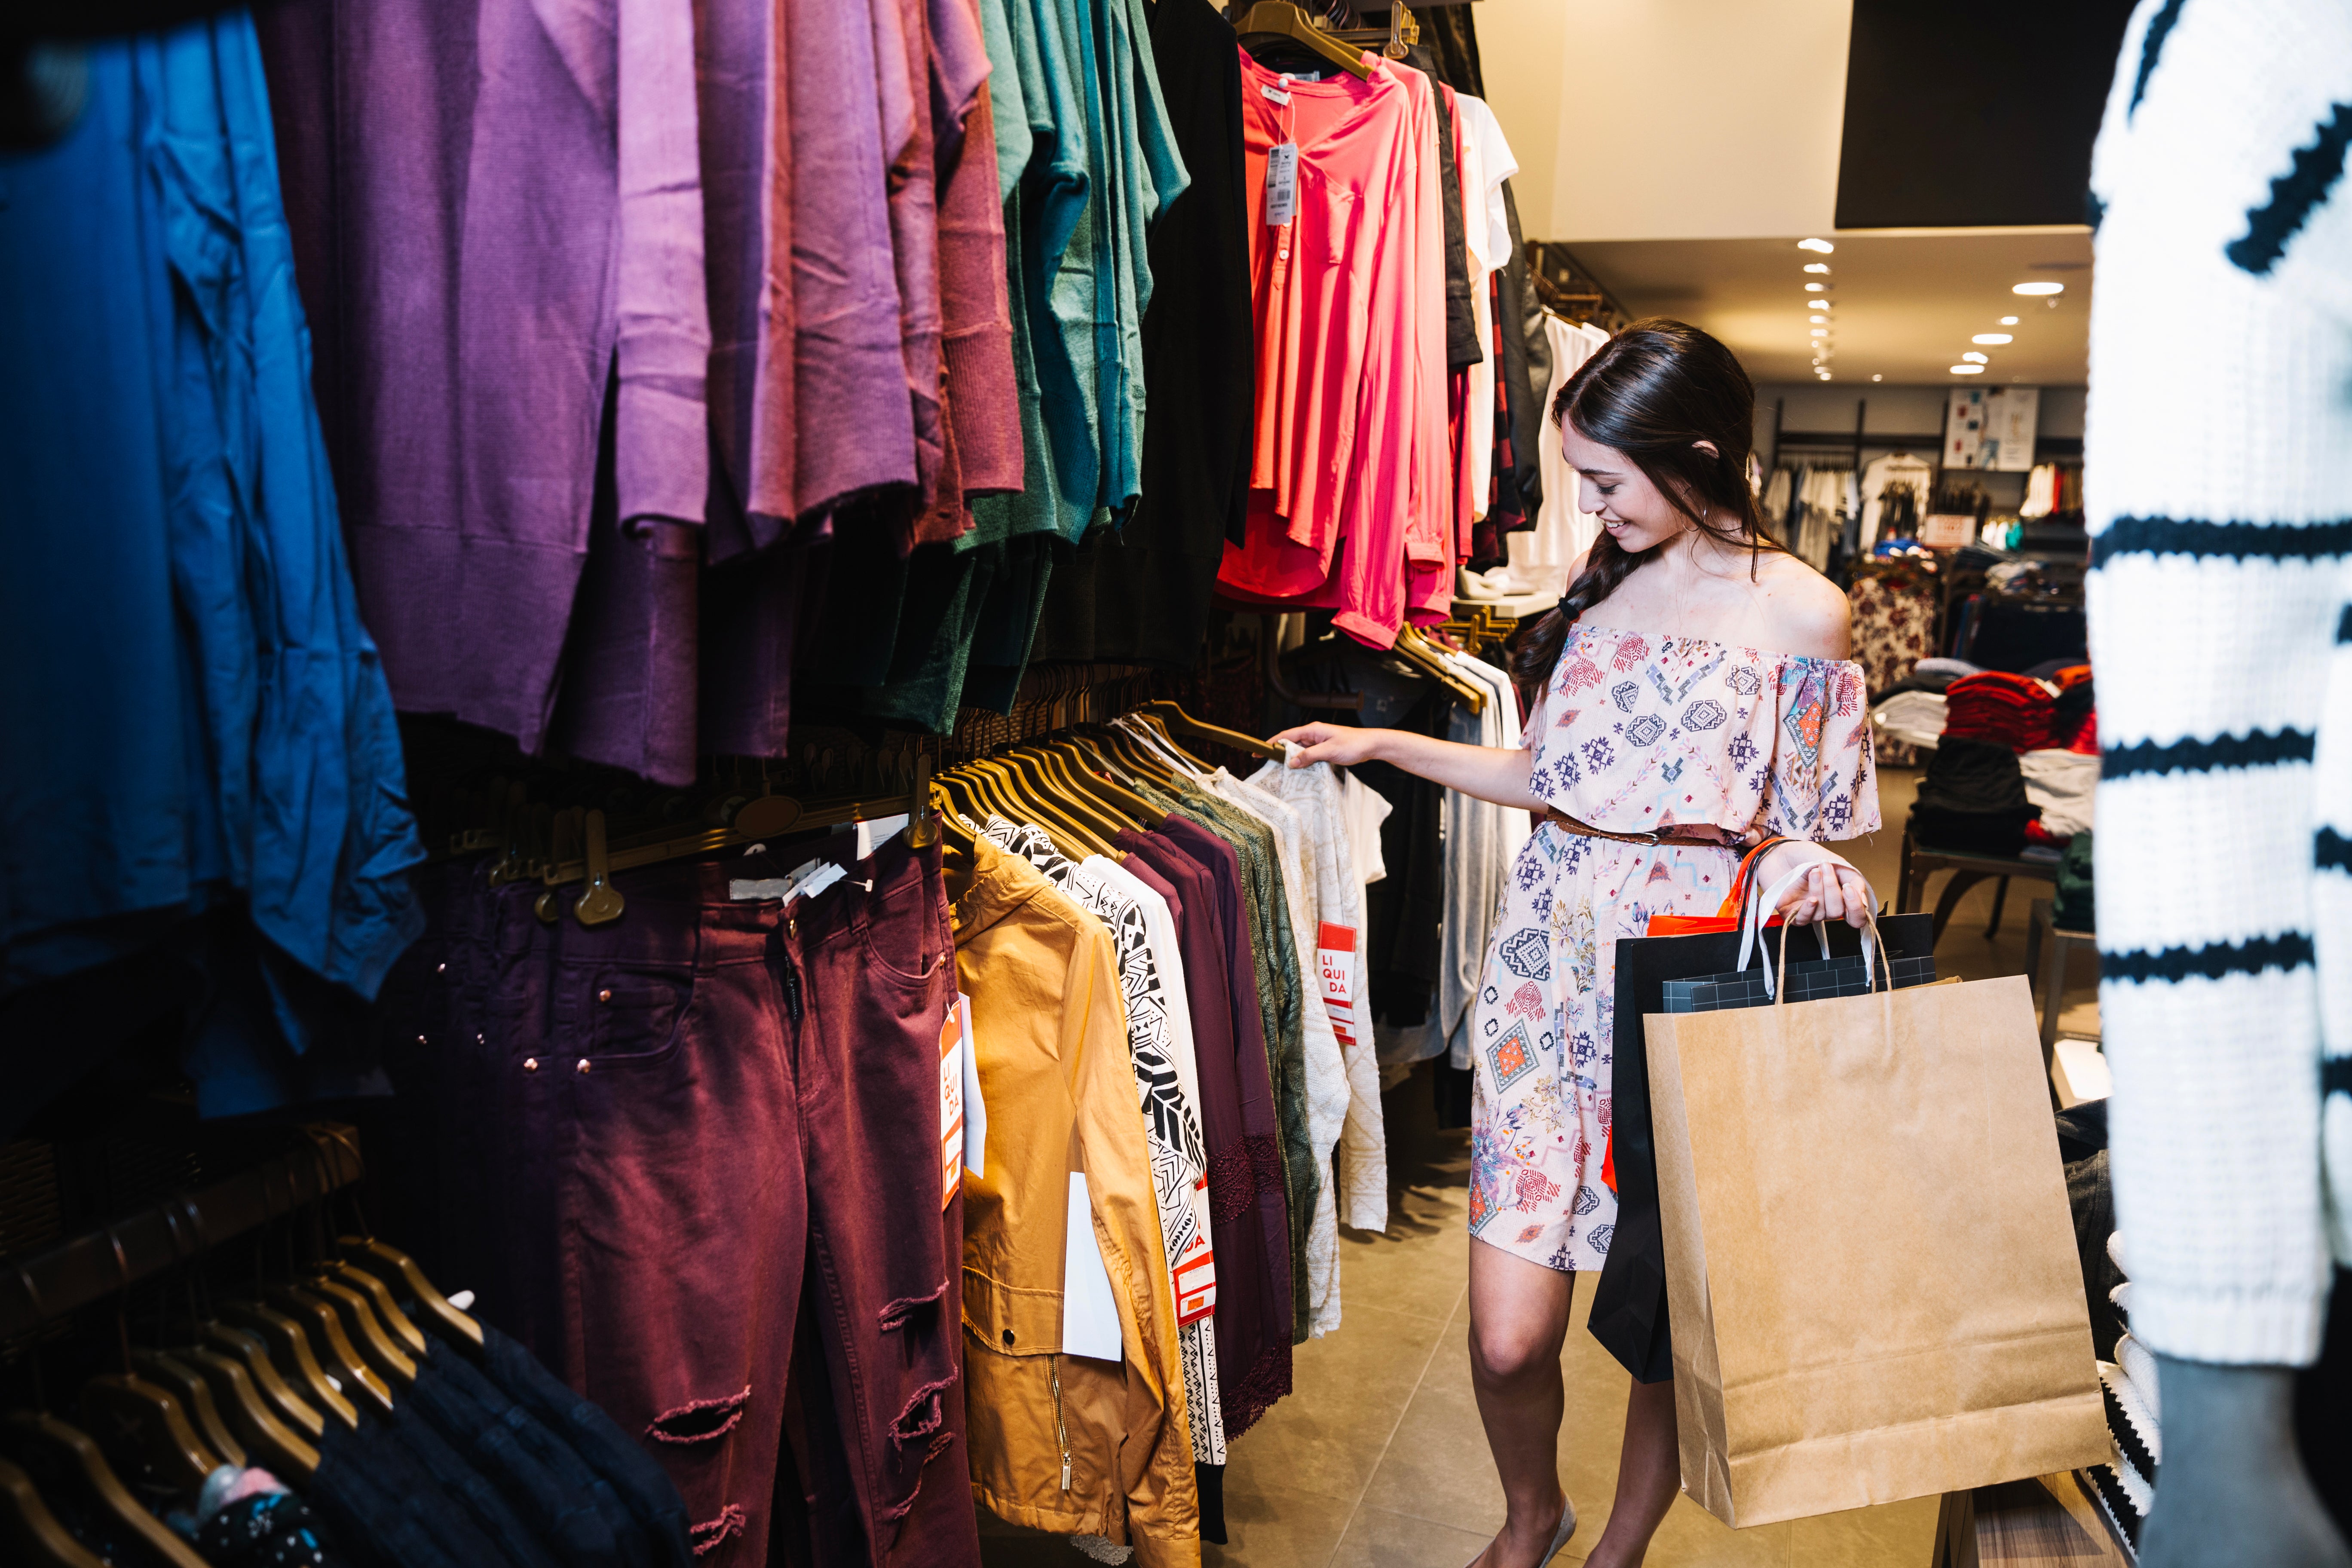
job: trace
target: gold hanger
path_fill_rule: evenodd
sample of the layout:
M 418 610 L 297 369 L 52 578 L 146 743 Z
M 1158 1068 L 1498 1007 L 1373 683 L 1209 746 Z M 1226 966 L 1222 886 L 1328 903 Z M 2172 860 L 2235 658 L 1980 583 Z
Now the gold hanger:
M 242 1468 L 249 1463 L 243 1447 L 222 1416 L 210 1384 L 194 1369 L 169 1353 L 136 1348 L 131 1352 L 134 1369 L 142 1378 L 173 1394 L 206 1447 L 227 1463 Z
M 359 1409 L 339 1378 L 331 1380 L 300 1322 L 274 1305 L 243 1300 L 223 1301 L 219 1314 L 226 1322 L 243 1331 L 264 1348 L 264 1357 L 291 1389 L 299 1389 L 300 1397 L 339 1419 L 348 1428 L 357 1428 Z
M 1175 701 L 1163 700 L 1145 703 L 1137 713 L 1157 721 L 1163 731 L 1185 734 L 1202 742 L 1216 744 L 1270 760 L 1284 761 L 1286 754 L 1281 747 L 1234 731 L 1204 723 L 1191 717 Z
M 0 1556 L 37 1568 L 108 1568 L 102 1561 L 84 1549 L 57 1521 L 42 1500 L 27 1473 L 15 1464 L 0 1458 L 0 1545 L 7 1548 Z
M 341 1408 L 312 1404 L 303 1394 L 298 1394 L 271 1360 L 268 1345 L 257 1333 L 232 1324 L 215 1322 L 199 1325 L 202 1345 L 194 1357 L 202 1366 L 211 1364 L 205 1357 L 216 1356 L 240 1369 L 282 1421 L 311 1442 L 323 1436 L 329 1408 L 348 1426 L 356 1427 L 356 1410 L 330 1386 L 326 1390 Z
M 340 1258 L 328 1266 L 328 1278 L 365 1296 L 381 1321 L 412 1357 L 421 1358 L 429 1353 L 429 1341 L 397 1304 L 383 1280 Z
M 268 1405 L 245 1361 L 207 1346 L 184 1352 L 185 1365 L 206 1381 L 250 1457 L 290 1482 L 306 1485 L 314 1476 L 320 1457 L 317 1448 Z M 311 1412 L 320 1427 L 310 1435 L 313 1438 L 323 1434 L 323 1418 Z
M 364 1397 L 383 1415 L 393 1413 L 393 1398 L 388 1383 L 363 1362 L 350 1340 L 333 1306 L 305 1287 L 279 1284 L 265 1289 L 265 1297 L 300 1325 L 301 1331 L 315 1351 L 321 1352 L 320 1363 L 346 1388 L 354 1403 Z
M 334 1310 L 351 1342 L 357 1348 L 368 1366 L 390 1386 L 404 1388 L 414 1385 L 417 1375 L 417 1363 L 394 1341 L 376 1313 L 373 1303 L 358 1289 L 330 1276 L 313 1279 L 308 1287 Z
M 1097 853 L 1115 859 L 1118 853 L 1110 842 L 1129 826 L 1073 776 L 1059 755 L 1045 746 L 1034 743 L 1007 753 L 1008 758 L 1016 758 L 1064 807 L 1094 843 Z
M 1066 734 L 1050 737 L 1040 744 L 1057 758 L 1076 784 L 1131 820 L 1129 825 L 1147 829 L 1164 822 L 1166 813 L 1151 805 L 1148 800 L 1098 771 L 1099 762 L 1077 737 Z
M 1258 0 L 1234 25 L 1237 37 L 1245 40 L 1254 37 L 1281 37 L 1299 43 L 1361 79 L 1369 78 L 1371 68 L 1364 64 L 1360 50 L 1352 49 L 1319 27 L 1301 8 L 1286 0 Z
M 1429 643 L 1416 627 L 1408 626 L 1400 631 L 1394 646 L 1397 652 L 1416 668 L 1434 679 L 1475 714 L 1483 714 L 1487 694 L 1454 668 L 1433 644 Z
M 19 1411 L 0 1418 L 0 1451 L 37 1477 L 55 1476 L 79 1494 L 79 1499 L 142 1546 L 149 1560 L 170 1568 L 206 1568 L 202 1559 L 133 1498 L 110 1467 L 99 1447 L 86 1434 L 50 1415 Z
M 465 1349 L 478 1350 L 485 1343 L 482 1325 L 452 1304 L 426 1278 L 410 1256 L 372 1237 L 343 1236 L 335 1243 L 346 1264 L 373 1275 L 386 1285 L 405 1291 L 415 1301 L 420 1314 L 446 1338 Z
M 173 1493 L 194 1492 L 224 1460 L 199 1437 L 174 1394 L 132 1374 L 103 1374 L 89 1379 L 80 1390 L 78 1413 L 82 1430 L 92 1436 L 121 1473 Z

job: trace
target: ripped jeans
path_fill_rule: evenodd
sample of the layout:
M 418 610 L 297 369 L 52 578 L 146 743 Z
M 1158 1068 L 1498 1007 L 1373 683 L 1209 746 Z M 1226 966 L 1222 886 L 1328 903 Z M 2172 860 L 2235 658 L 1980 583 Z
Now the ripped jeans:
M 567 889 L 552 925 L 530 912 L 537 886 L 451 889 L 478 918 L 447 922 L 446 1012 L 420 1016 L 401 1092 L 475 1090 L 469 1143 L 488 1259 L 480 1307 L 659 1457 L 685 1497 L 701 1560 L 759 1568 L 769 1562 L 779 1463 L 788 1437 L 787 1405 L 828 1412 L 821 1455 L 794 1454 L 786 1475 L 846 1477 L 856 1507 L 841 1521 L 865 1536 L 872 1563 L 977 1563 L 961 1379 L 960 1203 L 941 1212 L 938 1039 L 955 996 L 955 965 L 937 847 L 917 852 L 898 837 L 830 888 L 792 904 L 730 898 L 730 880 L 782 878 L 816 849 L 617 872 L 622 918 L 593 930 L 573 920 Z M 787 1392 L 796 1339 L 826 1388 Z

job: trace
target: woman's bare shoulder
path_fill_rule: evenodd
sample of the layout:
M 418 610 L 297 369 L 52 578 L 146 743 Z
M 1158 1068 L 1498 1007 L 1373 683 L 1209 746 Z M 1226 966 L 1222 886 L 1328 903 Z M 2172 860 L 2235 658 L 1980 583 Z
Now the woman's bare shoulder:
M 1846 595 L 1820 573 L 1791 554 L 1775 552 L 1761 563 L 1759 582 L 1760 606 L 1770 626 L 1772 647 L 1790 654 L 1841 660 L 1850 658 L 1850 610 Z

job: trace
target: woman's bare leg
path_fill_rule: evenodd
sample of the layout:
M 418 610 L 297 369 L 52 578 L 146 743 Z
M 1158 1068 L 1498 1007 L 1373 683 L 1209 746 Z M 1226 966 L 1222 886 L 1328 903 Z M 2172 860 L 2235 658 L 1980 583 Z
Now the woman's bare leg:
M 1558 1438 L 1565 1405 L 1560 1357 L 1572 1300 L 1574 1276 L 1534 1264 L 1473 1237 L 1469 1266 L 1470 1344 L 1474 1385 L 1485 1430 L 1507 1500 L 1505 1527 L 1474 1568 L 1540 1568 L 1540 1555 L 1551 1540 L 1567 1502 L 1558 1479 Z
M 1679 1489 L 1677 1432 L 1673 1384 L 1671 1380 L 1654 1384 L 1632 1383 L 1614 1500 L 1605 1531 L 1586 1559 L 1586 1568 L 1636 1568 Z

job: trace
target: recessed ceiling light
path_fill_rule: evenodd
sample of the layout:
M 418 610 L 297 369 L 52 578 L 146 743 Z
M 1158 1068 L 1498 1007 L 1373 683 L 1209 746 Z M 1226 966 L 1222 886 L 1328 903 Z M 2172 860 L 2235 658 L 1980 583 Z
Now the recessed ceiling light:
M 1971 340 L 1975 343 L 1986 345 L 2000 345 L 2013 342 L 2013 335 L 2007 333 L 1979 333 L 1973 336 Z
M 1988 356 L 1981 353 L 1973 351 L 1964 353 L 1961 357 L 1966 362 L 1981 365 L 1989 363 Z
M 1823 255 L 1833 253 L 1835 247 L 1832 243 L 1817 237 L 1808 237 L 1798 242 L 1797 248 Z
M 2013 294 L 2031 297 L 2053 296 L 2063 292 L 2065 285 L 2055 280 L 2032 280 L 2014 285 L 2012 290 Z
M 1810 335 L 1815 338 L 1822 338 L 1827 336 L 1828 332 L 1826 327 L 1814 327 L 1810 330 Z
M 1985 368 L 1982 364 L 1960 363 L 1949 367 L 1950 373 L 1957 374 L 1982 374 Z
M 1808 292 L 1819 292 L 1824 290 L 1825 286 L 1817 282 L 1809 282 L 1803 286 Z
M 2005 326 L 2014 326 L 2019 324 L 2019 318 L 2015 316 L 2005 316 L 2000 319 L 2000 324 Z
M 1827 264 L 1816 262 L 1804 265 L 1803 270 L 1809 274 L 1827 274 L 1832 270 Z
M 1811 322 L 1816 324 L 1825 324 L 1829 319 L 1825 316 L 1815 313 L 1808 319 Z
M 1883 375 L 1874 374 L 1871 379 L 1874 383 L 1883 381 Z

